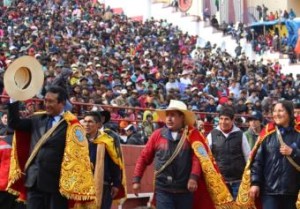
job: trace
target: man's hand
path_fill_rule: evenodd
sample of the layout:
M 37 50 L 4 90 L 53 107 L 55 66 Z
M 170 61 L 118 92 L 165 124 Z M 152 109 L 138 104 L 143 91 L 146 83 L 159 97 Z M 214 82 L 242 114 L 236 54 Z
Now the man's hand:
M 111 189 L 111 194 L 112 198 L 116 197 L 117 193 L 118 195 L 119 189 L 118 187 L 114 187 L 114 185 Z
M 285 156 L 290 156 L 293 150 L 292 148 L 285 144 L 283 145 L 281 145 L 280 148 L 280 153 Z
M 195 192 L 197 190 L 198 186 L 197 181 L 193 179 L 189 179 L 187 187 L 190 192 Z
M 134 194 L 135 194 L 137 197 L 140 190 L 140 183 L 134 183 L 132 187 L 133 189 Z
M 260 191 L 260 187 L 258 186 L 251 186 L 250 190 L 249 191 L 249 196 L 254 199 L 257 197 L 259 197 Z

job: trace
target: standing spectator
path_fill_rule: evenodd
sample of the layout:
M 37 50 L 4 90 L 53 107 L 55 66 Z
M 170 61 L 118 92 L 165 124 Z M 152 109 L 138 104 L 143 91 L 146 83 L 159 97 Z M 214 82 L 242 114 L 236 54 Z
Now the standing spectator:
M 234 124 L 234 112 L 233 108 L 225 107 L 220 110 L 219 116 L 219 125 L 207 136 L 208 142 L 211 148 L 213 156 L 214 156 L 221 173 L 225 179 L 227 185 L 233 197 L 236 198 L 237 194 L 242 178 L 243 171 L 247 161 L 250 149 L 247 139 L 243 132 Z
M 112 199 L 119 199 L 125 197 L 125 192 L 123 184 L 125 175 L 121 173 L 124 171 L 124 163 L 123 163 L 119 137 L 116 133 L 111 130 L 106 128 L 104 129 L 103 125 L 109 121 L 110 117 L 109 112 L 105 111 L 93 111 L 85 114 L 84 118 L 83 123 L 89 142 L 90 159 L 94 169 L 94 177 L 96 185 L 97 197 L 97 206 L 101 209 L 110 209 L 112 204 Z
M 263 120 L 262 113 L 258 111 L 253 111 L 249 117 L 248 119 L 249 123 L 249 127 L 247 131 L 245 133 L 246 137 L 247 137 L 250 148 L 251 149 L 253 148 L 257 140 L 259 134 L 262 129 L 262 122 Z
M 268 9 L 263 3 L 262 8 L 263 16 L 263 20 L 266 21 L 267 19 L 267 13 Z
M 257 5 L 256 10 L 258 11 L 259 17 L 259 21 L 262 20 L 263 14 L 262 7 L 259 5 Z
M 262 201 L 262 208 L 265 209 L 296 209 L 300 202 L 296 200 L 299 194 L 300 184 L 299 166 L 300 162 L 300 126 L 299 121 L 295 121 L 293 103 L 287 100 L 278 102 L 274 105 L 272 114 L 274 122 L 270 122 L 265 126 L 258 139 L 258 143 L 254 147 L 252 154 L 245 170 L 243 180 L 250 179 L 249 181 L 243 181 L 240 189 L 239 197 L 244 197 L 238 199 L 238 203 L 251 208 L 254 204 L 254 199 L 260 197 Z
M 88 147 L 85 140 L 83 128 L 75 116 L 69 112 L 65 112 L 64 109 L 67 99 L 67 95 L 66 90 L 61 87 L 53 86 L 47 89 L 44 101 L 45 105 L 46 113 L 34 114 L 33 117 L 21 119 L 19 115 L 19 101 L 8 104 L 8 125 L 19 133 L 16 133 L 17 139 L 16 139 L 18 147 L 13 147 L 14 157 L 12 159 L 13 163 L 10 169 L 16 169 L 22 172 L 26 172 L 25 188 L 27 186 L 27 209 L 68 209 L 69 205 L 68 199 L 74 201 L 83 200 L 94 200 L 95 196 L 94 183 L 92 177 L 92 171 L 89 164 Z M 10 179 L 16 180 L 10 184 L 12 188 L 20 177 L 13 175 L 17 172 L 11 172 Z M 28 157 L 24 168 L 20 168 L 16 162 Z M 30 144 L 30 153 L 26 154 L 24 150 Z M 79 199 L 74 199 L 74 193 L 77 193 Z M 20 157 L 19 150 L 23 151 Z M 69 168 L 70 163 L 75 165 Z M 20 194 L 20 198 L 25 197 Z M 70 187 L 71 181 L 73 187 Z M 84 180 L 85 184 L 81 185 Z
M 203 181 L 203 176 L 216 180 L 218 187 L 211 188 L 211 191 L 222 190 L 223 197 L 228 199 L 221 198 L 222 203 L 214 202 L 221 205 L 229 203 L 232 199 L 224 183 L 215 169 L 208 156 L 209 148 L 207 147 L 206 140 L 202 134 L 192 126 L 197 122 L 194 113 L 188 110 L 186 104 L 177 100 L 171 100 L 169 106 L 164 110 L 158 110 L 159 117 L 166 123 L 165 127 L 156 130 L 151 136 L 137 161 L 136 166 L 134 171 L 133 186 L 134 193 L 137 195 L 141 186 L 140 182 L 146 167 L 154 161 L 155 173 L 155 181 L 156 209 L 183 209 L 192 209 L 193 203 L 198 204 L 199 208 L 209 209 L 214 208 L 213 204 L 207 194 L 206 185 Z M 202 177 L 200 162 L 195 153 L 200 150 L 205 157 L 207 165 L 202 164 Z M 193 193 L 198 196 L 193 200 Z M 202 180 L 203 184 L 197 183 Z M 195 144 L 200 146 L 191 146 Z M 209 173 L 207 169 L 209 166 Z M 202 155 L 198 152 L 200 156 Z

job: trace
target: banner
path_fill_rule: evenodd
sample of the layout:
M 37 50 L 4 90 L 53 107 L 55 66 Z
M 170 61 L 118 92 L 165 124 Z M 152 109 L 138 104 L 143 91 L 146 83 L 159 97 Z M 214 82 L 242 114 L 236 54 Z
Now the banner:
M 188 15 L 192 15 L 193 17 L 193 15 L 201 17 L 203 17 L 203 5 L 202 0 L 193 0 L 192 6 L 190 8 L 187 12 L 190 14 Z

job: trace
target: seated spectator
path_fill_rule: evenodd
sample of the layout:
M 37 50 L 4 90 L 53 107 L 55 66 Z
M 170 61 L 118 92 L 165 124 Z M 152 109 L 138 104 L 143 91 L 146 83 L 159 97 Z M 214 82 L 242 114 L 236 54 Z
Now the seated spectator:
M 217 19 L 215 15 L 213 15 L 211 21 L 211 23 L 212 27 L 213 27 L 217 29 L 219 28 L 219 24 Z
M 127 137 L 126 144 L 137 145 L 144 145 L 146 142 L 145 138 L 139 133 L 137 131 L 135 127 L 131 124 L 130 124 L 124 128 L 125 132 Z
M 156 126 L 154 122 L 153 124 L 153 117 L 151 113 L 147 113 L 149 114 L 146 117 L 146 121 L 143 121 L 142 125 L 143 127 L 143 131 L 145 135 L 147 138 L 147 140 L 156 128 L 155 126 Z

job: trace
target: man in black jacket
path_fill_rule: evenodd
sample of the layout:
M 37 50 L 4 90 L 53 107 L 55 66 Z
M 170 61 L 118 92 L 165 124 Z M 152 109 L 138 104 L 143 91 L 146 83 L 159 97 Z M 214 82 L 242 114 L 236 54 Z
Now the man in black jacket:
M 66 148 L 67 140 L 71 138 L 66 134 L 69 127 L 73 130 L 75 135 L 71 140 L 75 139 L 78 144 L 84 143 L 84 135 L 80 125 L 72 126 L 69 124 L 79 124 L 78 120 L 70 113 L 64 111 L 67 98 L 66 92 L 62 87 L 54 86 L 48 89 L 44 100 L 46 113 L 34 114 L 33 117 L 21 119 L 19 115 L 19 102 L 13 102 L 8 105 L 8 125 L 15 130 L 30 133 L 29 142 L 29 156 L 24 169 L 26 173 L 25 186 L 27 189 L 27 209 L 68 209 L 68 201 L 66 197 L 70 194 L 69 198 L 72 199 L 71 194 L 74 190 L 71 185 L 69 192 L 61 188 L 65 188 L 61 179 L 67 180 L 65 173 L 70 176 L 72 175 L 62 170 L 64 160 L 67 153 Z M 88 155 L 88 147 L 86 146 L 86 150 L 81 149 L 79 154 L 82 159 L 89 160 Z M 74 152 L 78 151 L 78 145 L 71 145 Z M 74 182 L 75 185 L 77 180 L 81 178 L 73 174 Z M 21 139 L 17 138 L 17 143 L 21 143 L 24 138 Z M 44 142 L 39 148 L 39 144 L 42 140 Z M 18 156 L 20 160 L 26 156 Z M 84 147 L 87 144 L 80 144 Z M 72 119 L 67 120 L 67 116 Z M 92 183 L 92 174 L 90 178 Z M 44 141 L 43 137 L 47 139 Z M 71 135 L 74 134 L 67 132 Z M 68 160 L 73 162 L 72 159 Z M 79 160 L 76 164 L 82 160 Z M 90 175 L 92 172 L 90 169 Z M 64 195 L 62 195 L 62 190 Z

